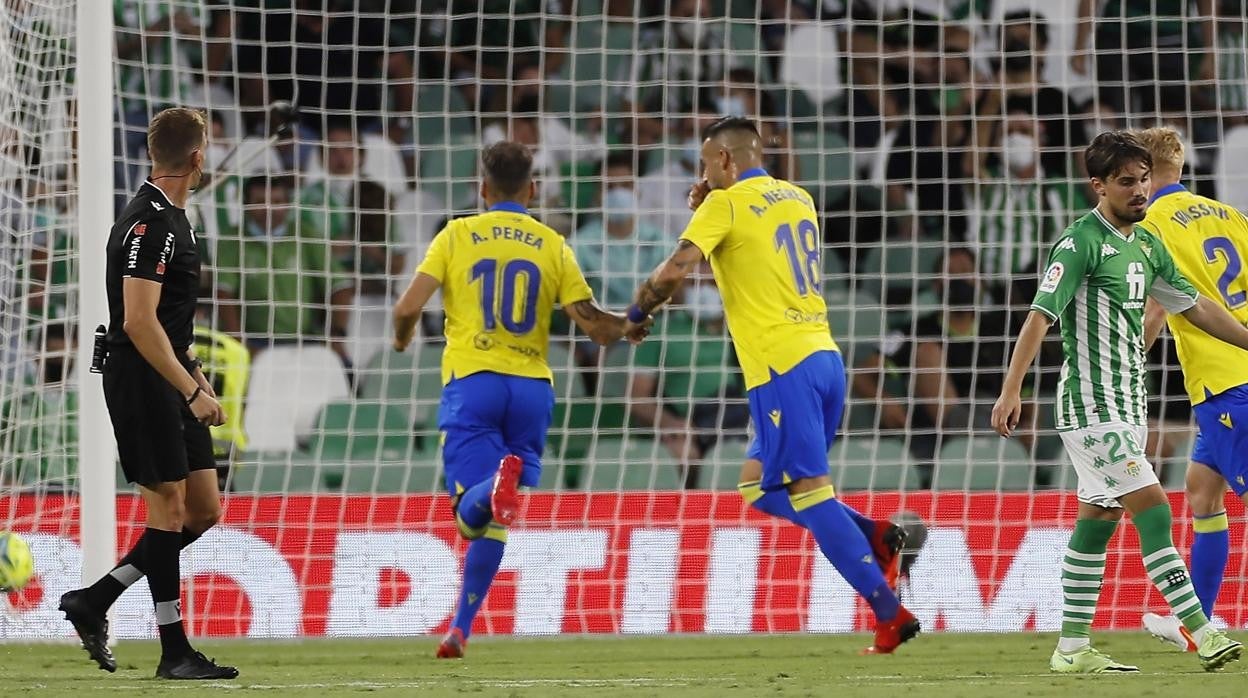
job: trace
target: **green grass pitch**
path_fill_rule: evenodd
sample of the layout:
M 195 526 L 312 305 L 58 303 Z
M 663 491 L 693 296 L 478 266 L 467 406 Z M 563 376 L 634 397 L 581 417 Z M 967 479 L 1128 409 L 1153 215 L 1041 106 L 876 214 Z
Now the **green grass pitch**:
M 1139 664 L 1142 674 L 1075 677 L 1049 676 L 1046 664 L 1056 638 L 1050 634 L 935 634 L 918 638 L 892 657 L 860 657 L 856 651 L 870 642 L 868 636 L 793 635 L 720 637 L 564 637 L 535 639 L 475 638 L 465 660 L 434 660 L 435 639 L 356 640 L 312 640 L 301 642 L 198 642 L 207 655 L 239 667 L 243 675 L 236 681 L 211 683 L 158 681 L 152 678 L 159 646 L 152 642 L 123 642 L 115 648 L 120 670 L 112 676 L 96 669 L 77 646 L 0 644 L 0 695 L 68 696 L 225 695 L 250 694 L 271 696 L 336 694 L 450 696 L 715 696 L 885 696 L 915 698 L 928 696 L 1003 697 L 1058 696 L 1146 698 L 1248 696 L 1248 663 L 1235 663 L 1219 674 L 1203 673 L 1194 655 L 1180 653 L 1143 634 L 1098 633 L 1098 645 L 1121 661 Z

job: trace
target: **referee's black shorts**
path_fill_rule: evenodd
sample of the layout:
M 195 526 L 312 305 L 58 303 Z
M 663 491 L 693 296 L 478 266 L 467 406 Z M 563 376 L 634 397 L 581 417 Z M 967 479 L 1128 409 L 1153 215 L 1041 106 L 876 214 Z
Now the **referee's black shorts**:
M 209 428 L 195 418 L 180 393 L 151 366 L 132 345 L 111 347 L 103 372 L 104 393 L 118 447 L 121 467 L 128 481 L 146 486 L 187 479 L 189 471 L 216 468 Z

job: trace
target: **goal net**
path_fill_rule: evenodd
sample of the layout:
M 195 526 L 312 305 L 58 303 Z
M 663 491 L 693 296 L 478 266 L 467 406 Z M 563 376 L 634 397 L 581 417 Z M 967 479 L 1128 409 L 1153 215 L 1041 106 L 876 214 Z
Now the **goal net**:
M 1081 150 L 1098 131 L 1165 124 L 1178 128 L 1188 152 L 1187 186 L 1248 209 L 1248 89 L 1243 8 L 1238 0 L 1219 1 L 1215 20 L 1178 1 L 1137 18 L 1134 3 L 1099 2 L 1082 22 L 1078 0 L 963 2 L 812 0 L 486 0 L 117 1 L 114 6 L 112 182 L 78 180 L 73 96 L 76 28 L 71 0 L 5 0 L 0 7 L 0 528 L 29 534 L 41 576 L 0 613 L 0 638 L 68 636 L 55 599 L 79 583 L 78 482 L 75 345 L 105 318 L 84 316 L 74 305 L 79 266 L 101 263 L 102 242 L 74 225 L 78 187 L 111 186 L 119 208 L 146 176 L 145 123 L 167 105 L 199 106 L 209 117 L 208 178 L 188 206 L 205 264 L 196 343 L 231 418 L 214 432 L 225 495 L 225 519 L 183 555 L 186 616 L 195 635 L 268 637 L 427 634 L 447 628 L 462 557 L 441 476 L 438 423 L 443 316 L 437 299 L 426 309 L 414 348 L 392 351 L 390 308 L 433 238 L 450 218 L 477 211 L 481 147 L 507 137 L 533 147 L 539 191 L 532 213 L 567 237 L 602 304 L 621 310 L 649 271 L 669 253 L 691 215 L 686 206 L 702 128 L 726 113 L 758 119 L 769 173 L 803 185 L 819 205 L 818 234 L 796 242 L 818 251 L 817 285 L 847 366 L 848 392 L 841 433 L 828 458 L 842 498 L 877 519 L 908 512 L 929 527 L 901 595 L 928 627 L 958 631 L 1056 629 L 1060 622 L 1059 559 L 1075 515 L 1074 477 L 1053 426 L 1061 346 L 1049 340 L 1026 383 L 1027 410 L 1017 439 L 997 439 L 986 423 L 1051 242 L 1093 203 Z M 493 633 L 840 632 L 865 628 L 866 611 L 802 532 L 749 511 L 734 489 L 750 436 L 745 388 L 724 322 L 721 298 L 708 264 L 694 274 L 641 347 L 595 348 L 557 311 L 549 356 L 558 395 L 540 485 L 511 536 L 501 574 L 478 622 Z M 1192 539 L 1180 491 L 1194 429 L 1172 341 L 1165 337 L 1149 355 L 1149 456 L 1176 503 L 1176 539 L 1184 550 Z M 1138 628 L 1141 612 L 1165 608 L 1144 575 L 1128 528 L 1111 550 L 1098 627 Z M 1233 543 L 1218 618 L 1237 627 L 1248 621 L 1240 505 L 1230 502 Z M 144 584 L 123 596 L 112 627 L 120 638 L 151 637 L 155 628 Z M 124 551 L 142 531 L 142 508 L 132 486 L 117 481 L 117 544 Z

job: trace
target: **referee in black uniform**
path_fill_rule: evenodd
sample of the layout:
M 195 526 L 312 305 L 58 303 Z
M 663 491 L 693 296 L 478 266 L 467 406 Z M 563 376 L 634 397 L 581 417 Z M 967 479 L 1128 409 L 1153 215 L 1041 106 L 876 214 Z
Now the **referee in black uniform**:
M 179 552 L 220 518 L 220 501 L 209 427 L 225 423 L 225 415 L 192 353 L 194 317 L 198 298 L 200 261 L 195 238 L 184 209 L 189 193 L 202 178 L 206 145 L 205 118 L 199 111 L 174 107 L 158 113 L 148 126 L 147 141 L 152 163 L 151 175 L 131 200 L 111 230 L 107 248 L 106 286 L 110 313 L 103 381 L 106 401 L 116 437 L 122 470 L 128 481 L 138 484 L 147 509 L 146 529 L 137 543 L 113 570 L 90 587 L 66 593 L 59 603 L 92 659 L 105 671 L 116 671 L 116 662 L 107 645 L 107 610 L 128 586 L 146 574 L 153 599 L 162 652 L 156 676 L 173 679 L 226 679 L 238 677 L 236 668 L 217 665 L 189 645 L 181 616 Z

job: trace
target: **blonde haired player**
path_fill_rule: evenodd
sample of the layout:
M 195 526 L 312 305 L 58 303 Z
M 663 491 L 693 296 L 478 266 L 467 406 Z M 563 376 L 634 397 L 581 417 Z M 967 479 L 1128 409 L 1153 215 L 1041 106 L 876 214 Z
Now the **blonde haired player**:
M 1228 521 L 1223 500 L 1228 484 L 1237 496 L 1248 502 L 1248 352 L 1207 335 L 1182 315 L 1170 315 L 1168 320 L 1199 429 L 1186 475 L 1186 497 L 1193 516 L 1194 539 L 1189 566 L 1193 585 L 1205 614 L 1210 617 L 1221 585 L 1229 551 Z M 1248 258 L 1248 220 L 1233 207 L 1189 191 L 1179 182 L 1186 154 L 1177 132 L 1171 127 L 1145 129 L 1138 134 L 1153 158 L 1153 186 L 1147 215 L 1141 224 L 1163 242 L 1181 273 L 1204 295 L 1222 304 L 1240 323 L 1248 323 L 1248 282 L 1242 265 Z M 1187 651 L 1196 651 L 1196 642 L 1174 615 L 1144 614 L 1144 625 L 1152 634 Z M 1164 308 L 1151 304 L 1147 310 L 1145 341 L 1151 346 L 1167 317 Z

